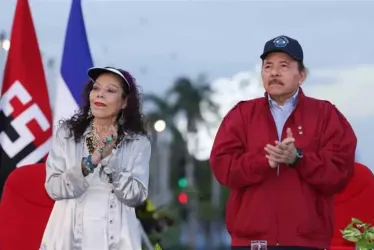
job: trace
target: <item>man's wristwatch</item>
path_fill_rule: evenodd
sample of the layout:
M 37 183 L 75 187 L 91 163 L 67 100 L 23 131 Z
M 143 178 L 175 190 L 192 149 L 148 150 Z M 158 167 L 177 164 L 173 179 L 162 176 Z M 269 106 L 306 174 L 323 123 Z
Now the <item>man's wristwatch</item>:
M 292 163 L 287 165 L 290 167 L 296 167 L 301 159 L 303 158 L 303 153 L 301 149 L 300 148 L 296 148 L 297 153 L 296 156 L 295 161 Z

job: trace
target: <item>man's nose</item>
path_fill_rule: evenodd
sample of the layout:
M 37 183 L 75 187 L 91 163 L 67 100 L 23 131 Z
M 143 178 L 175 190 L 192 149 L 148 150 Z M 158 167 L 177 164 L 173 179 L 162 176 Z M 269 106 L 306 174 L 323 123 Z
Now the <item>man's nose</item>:
M 271 70 L 271 76 L 279 76 L 279 69 L 277 67 L 273 67 Z

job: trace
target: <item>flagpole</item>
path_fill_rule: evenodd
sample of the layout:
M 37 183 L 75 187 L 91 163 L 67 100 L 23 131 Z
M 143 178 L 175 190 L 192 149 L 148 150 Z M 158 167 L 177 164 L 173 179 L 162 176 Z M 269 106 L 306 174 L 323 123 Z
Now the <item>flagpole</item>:
M 57 77 L 56 75 L 55 68 L 55 59 L 51 57 L 48 58 L 47 57 L 45 62 L 44 62 L 46 74 L 47 85 L 50 98 L 50 102 L 52 113 L 52 118 L 54 114 L 55 103 L 54 100 L 56 100 L 56 87 L 55 85 Z

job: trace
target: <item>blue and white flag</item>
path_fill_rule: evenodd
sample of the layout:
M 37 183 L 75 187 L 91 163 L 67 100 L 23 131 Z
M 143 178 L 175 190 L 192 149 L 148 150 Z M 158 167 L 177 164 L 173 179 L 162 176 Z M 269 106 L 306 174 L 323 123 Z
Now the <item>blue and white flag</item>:
M 57 82 L 55 106 L 53 120 L 54 125 L 57 125 L 59 120 L 67 118 L 70 118 L 83 102 L 83 98 L 82 95 L 84 86 L 88 80 L 87 71 L 90 67 L 93 67 L 93 63 L 89 47 L 82 10 L 81 0 L 72 0 L 72 4 L 67 27 L 63 54 L 60 72 Z

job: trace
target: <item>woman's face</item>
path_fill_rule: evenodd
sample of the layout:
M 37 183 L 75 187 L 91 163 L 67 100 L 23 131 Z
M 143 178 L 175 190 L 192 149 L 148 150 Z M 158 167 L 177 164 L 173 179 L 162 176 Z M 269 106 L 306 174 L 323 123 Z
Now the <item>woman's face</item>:
M 126 99 L 122 97 L 124 96 L 124 91 L 122 87 L 122 81 L 120 77 L 114 74 L 110 73 L 104 73 L 99 76 L 94 83 L 93 88 L 90 93 L 89 100 L 90 98 L 90 105 L 93 116 L 98 119 L 115 119 L 120 110 L 126 108 Z

